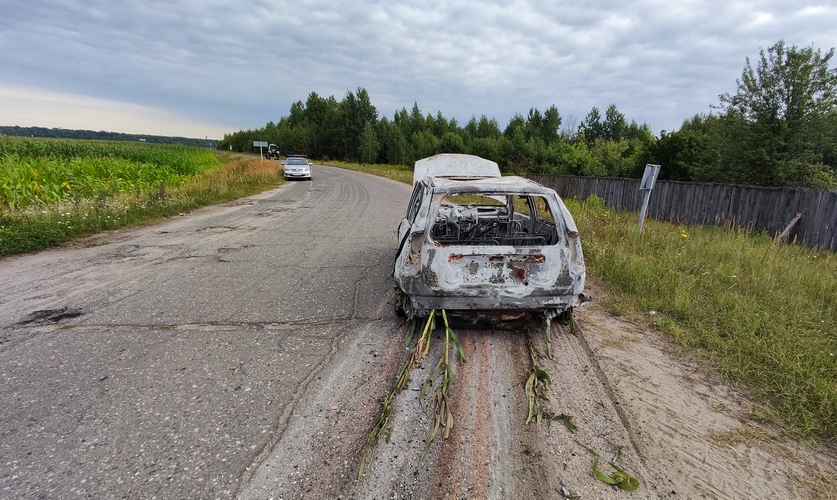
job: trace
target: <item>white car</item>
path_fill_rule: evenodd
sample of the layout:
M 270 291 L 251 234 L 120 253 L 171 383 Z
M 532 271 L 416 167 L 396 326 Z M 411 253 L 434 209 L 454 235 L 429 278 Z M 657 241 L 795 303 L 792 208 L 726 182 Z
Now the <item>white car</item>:
M 289 156 L 284 162 L 284 179 L 302 179 L 311 180 L 311 166 L 305 157 L 297 157 Z
M 577 228 L 571 215 L 555 191 L 528 179 L 513 176 L 501 177 L 497 163 L 471 155 L 441 154 L 415 162 L 414 187 L 405 216 L 398 229 L 398 247 L 393 275 L 400 293 L 399 306 L 410 315 L 425 316 L 432 310 L 445 309 L 448 315 L 474 322 L 484 320 L 493 326 L 519 320 L 530 320 L 539 315 L 552 318 L 582 303 L 586 271 Z

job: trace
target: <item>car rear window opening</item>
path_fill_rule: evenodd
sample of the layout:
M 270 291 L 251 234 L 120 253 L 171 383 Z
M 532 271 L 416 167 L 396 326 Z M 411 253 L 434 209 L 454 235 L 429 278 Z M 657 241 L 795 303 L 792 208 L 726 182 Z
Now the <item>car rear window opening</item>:
M 553 215 L 545 198 L 538 196 L 524 195 L 450 194 L 443 199 L 435 215 L 430 237 L 439 244 L 474 245 L 544 246 L 558 244 L 559 238 Z

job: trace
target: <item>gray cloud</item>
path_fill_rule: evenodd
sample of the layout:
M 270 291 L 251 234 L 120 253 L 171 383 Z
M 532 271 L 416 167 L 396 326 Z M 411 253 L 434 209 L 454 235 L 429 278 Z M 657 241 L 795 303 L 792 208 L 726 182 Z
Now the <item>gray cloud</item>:
M 759 50 L 783 39 L 789 44 L 829 49 L 837 38 L 837 6 L 814 2 L 720 0 L 671 2 L 662 0 L 533 2 L 528 0 L 498 1 L 337 2 L 321 0 L 295 1 L 207 1 L 149 2 L 54 0 L 3 5 L 0 25 L 0 84 L 107 99 L 167 110 L 195 121 L 219 124 L 231 130 L 261 126 L 286 114 L 292 101 L 305 100 L 310 91 L 342 98 L 346 91 L 365 86 L 383 117 L 416 101 L 424 112 L 441 112 L 464 123 L 473 115 L 495 116 L 502 126 L 515 114 L 556 104 L 563 116 L 583 118 L 593 105 L 602 109 L 613 102 L 631 119 L 650 124 L 653 130 L 678 128 L 685 118 L 707 111 L 721 93 L 733 91 L 747 57 L 756 58 Z

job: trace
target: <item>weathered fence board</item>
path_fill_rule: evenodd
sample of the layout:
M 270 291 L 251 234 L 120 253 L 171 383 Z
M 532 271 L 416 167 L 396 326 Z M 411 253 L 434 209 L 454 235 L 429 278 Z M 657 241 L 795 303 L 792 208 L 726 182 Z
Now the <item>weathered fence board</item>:
M 657 181 L 649 203 L 648 216 L 660 220 L 696 224 L 729 224 L 735 227 L 751 227 L 755 230 L 776 234 L 781 233 L 798 212 L 803 216 L 790 232 L 790 238 L 808 246 L 837 250 L 837 191 L 823 191 L 812 189 L 796 189 L 666 181 Z M 640 179 L 626 179 L 529 174 L 528 177 L 555 190 L 560 197 L 585 199 L 594 194 L 603 199 L 608 206 L 624 210 L 637 211 L 641 208 Z

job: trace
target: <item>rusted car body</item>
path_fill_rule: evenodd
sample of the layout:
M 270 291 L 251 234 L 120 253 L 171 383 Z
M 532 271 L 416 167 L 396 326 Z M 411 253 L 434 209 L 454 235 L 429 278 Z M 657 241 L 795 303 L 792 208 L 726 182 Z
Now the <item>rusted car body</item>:
M 585 267 L 577 229 L 571 215 L 554 191 L 522 177 L 501 177 L 496 163 L 472 155 L 442 154 L 416 162 L 414 187 L 405 218 L 401 222 L 398 232 L 399 245 L 393 275 L 400 293 L 400 307 L 413 316 L 425 316 L 433 309 L 445 309 L 450 316 L 457 316 L 473 322 L 483 320 L 493 325 L 509 321 L 530 319 L 539 314 L 550 318 L 579 305 L 585 281 Z

